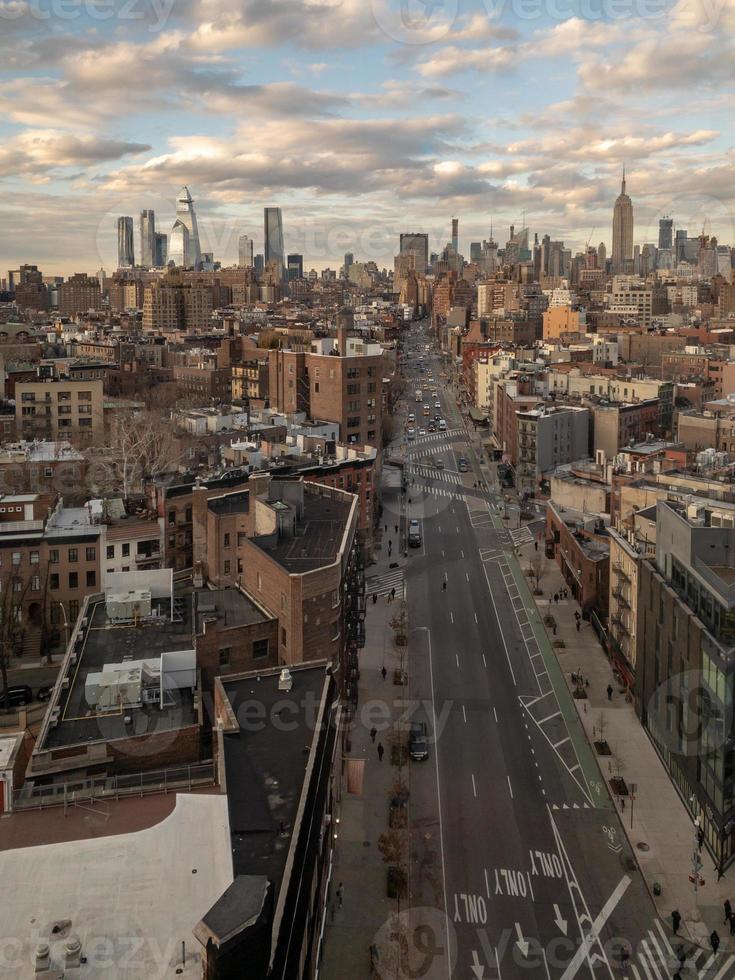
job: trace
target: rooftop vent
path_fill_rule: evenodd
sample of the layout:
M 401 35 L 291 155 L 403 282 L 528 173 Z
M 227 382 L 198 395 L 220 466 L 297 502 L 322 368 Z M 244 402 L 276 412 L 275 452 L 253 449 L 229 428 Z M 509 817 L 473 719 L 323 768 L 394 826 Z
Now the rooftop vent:
M 283 668 L 280 673 L 278 685 L 278 690 L 288 692 L 292 690 L 293 683 L 291 674 L 288 668 Z

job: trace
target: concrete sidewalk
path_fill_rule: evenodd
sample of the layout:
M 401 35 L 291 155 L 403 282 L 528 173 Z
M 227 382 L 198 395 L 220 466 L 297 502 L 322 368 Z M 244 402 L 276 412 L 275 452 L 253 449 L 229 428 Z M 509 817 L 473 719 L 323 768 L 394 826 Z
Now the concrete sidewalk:
M 398 770 L 390 761 L 390 718 L 398 717 L 403 688 L 393 683 L 393 668 L 398 664 L 392 653 L 392 637 L 389 622 L 400 608 L 399 601 L 389 602 L 383 595 L 375 605 L 368 595 L 366 622 L 366 644 L 360 655 L 359 699 L 352 730 L 349 759 L 365 759 L 363 790 L 360 796 L 347 794 L 344 777 L 339 812 L 339 826 L 329 896 L 329 904 L 320 975 L 325 980 L 370 980 L 373 976 L 370 963 L 370 948 L 389 928 L 397 904 L 386 895 L 387 867 L 378 848 L 379 837 L 388 830 L 389 800 Z M 367 569 L 368 575 L 383 574 L 388 568 L 387 545 L 377 551 L 378 561 Z M 391 530 L 385 536 L 380 528 L 384 539 L 393 538 L 394 556 L 397 549 L 396 535 Z M 386 755 L 380 762 L 376 748 L 380 741 Z M 372 725 L 378 730 L 374 744 L 369 736 Z M 384 681 L 381 671 L 384 664 L 388 673 Z M 400 558 L 400 566 L 405 567 L 407 560 Z M 337 897 L 341 882 L 342 901 Z
M 602 778 L 608 786 L 611 778 L 619 776 L 628 784 L 636 784 L 635 801 L 612 795 L 624 828 L 650 891 L 655 881 L 661 884 L 662 894 L 653 898 L 660 916 L 670 925 L 672 910 L 678 909 L 682 917 L 681 933 L 703 948 L 709 949 L 709 936 L 714 929 L 720 934 L 723 950 L 735 951 L 735 941 L 724 922 L 723 903 L 728 897 L 735 906 L 735 873 L 730 869 L 718 884 L 716 866 L 705 845 L 701 855 L 704 884 L 696 890 L 689 880 L 695 843 L 694 816 L 679 796 L 649 738 L 614 675 L 611 664 L 590 624 L 583 621 L 578 632 L 574 613 L 580 609 L 571 596 L 556 603 L 550 598 L 566 586 L 555 560 L 545 559 L 544 572 L 540 582 L 545 597 L 535 599 L 541 618 L 551 611 L 557 625 L 555 637 L 549 629 L 550 640 L 564 641 L 564 648 L 555 648 L 557 659 L 571 691 L 574 687 L 570 676 L 580 670 L 589 684 L 586 698 L 574 701 L 589 741 L 607 741 L 611 751 L 610 757 L 595 754 Z M 515 549 L 524 573 L 535 551 L 533 542 Z M 613 689 L 612 699 L 608 700 L 607 689 L 610 684 Z

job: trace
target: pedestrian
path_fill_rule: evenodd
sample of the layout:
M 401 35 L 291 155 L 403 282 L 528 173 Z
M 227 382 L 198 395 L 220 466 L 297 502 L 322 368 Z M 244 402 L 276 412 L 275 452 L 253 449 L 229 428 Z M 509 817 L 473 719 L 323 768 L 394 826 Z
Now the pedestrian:
M 672 926 L 674 936 L 678 935 L 678 931 L 681 921 L 681 916 L 678 909 L 673 910 L 671 915 L 672 921 Z
M 554 600 L 555 604 L 558 604 L 559 600 L 559 596 L 558 593 L 555 593 L 554 596 Z
M 395 587 L 392 587 L 390 595 L 391 595 L 391 601 L 393 601 L 395 599 L 396 591 Z
M 388 525 L 386 524 L 385 523 L 384 529 L 387 534 L 388 529 Z
M 612 685 L 608 684 L 607 688 L 607 692 L 608 700 L 611 701 L 612 699 L 613 689 Z
M 447 587 L 447 582 L 445 578 L 442 583 L 442 591 L 446 591 Z
M 713 951 L 713 955 L 717 955 L 720 943 L 720 938 L 716 930 L 711 933 L 710 939 L 710 944 Z
M 336 895 L 338 904 L 338 908 L 341 908 L 343 903 L 343 884 L 344 883 L 340 882 L 336 891 Z
M 399 530 L 399 526 L 397 523 L 395 526 L 395 532 L 397 535 Z
M 724 903 L 724 924 L 728 923 L 731 919 L 732 915 L 732 907 L 729 899 L 726 899 Z
M 384 664 L 381 668 L 381 672 L 382 678 L 385 681 L 387 674 L 387 670 Z
M 730 926 L 730 932 L 731 936 L 735 936 L 735 916 L 731 915 L 729 922 Z
M 576 622 L 576 629 L 578 633 L 580 630 L 580 623 L 579 618 Z
M 377 603 L 378 597 L 377 593 L 373 593 L 372 597 L 372 601 L 374 605 Z
M 370 737 L 372 742 L 375 743 L 375 739 L 377 734 L 377 729 L 373 726 L 370 730 Z
M 377 751 L 378 757 L 381 762 L 384 754 L 384 748 L 382 744 L 382 742 L 378 742 L 377 747 Z
M 534 541 L 534 547 L 535 551 L 538 551 L 538 541 Z

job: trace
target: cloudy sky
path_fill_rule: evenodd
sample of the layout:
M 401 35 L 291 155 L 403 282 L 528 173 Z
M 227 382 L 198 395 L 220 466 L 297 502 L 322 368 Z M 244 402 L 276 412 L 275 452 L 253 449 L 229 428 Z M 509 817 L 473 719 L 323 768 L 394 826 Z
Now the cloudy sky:
M 655 241 L 658 218 L 667 212 L 693 235 L 706 230 L 735 245 L 733 159 L 735 0 L 127 0 L 0 0 L 0 273 L 30 261 L 52 275 L 115 268 L 115 216 L 154 208 L 159 231 L 170 230 L 178 188 L 187 182 L 196 201 L 203 247 L 227 264 L 236 259 L 238 234 L 251 234 L 262 249 L 262 208 L 275 203 L 283 208 L 286 248 L 304 253 L 307 267 L 339 266 L 344 251 L 389 265 L 401 230 L 429 232 L 433 248 L 447 242 L 451 215 L 460 217 L 461 249 L 490 233 L 503 244 L 511 223 L 564 239 L 573 249 L 611 239 L 611 211 L 624 163 L 635 208 L 635 242 Z

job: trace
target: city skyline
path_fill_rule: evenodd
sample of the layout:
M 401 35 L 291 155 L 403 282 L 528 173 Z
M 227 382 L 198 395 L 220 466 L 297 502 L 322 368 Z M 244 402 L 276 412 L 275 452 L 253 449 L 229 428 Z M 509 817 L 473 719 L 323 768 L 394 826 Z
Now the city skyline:
M 250 1 L 232 17 L 215 7 L 172 8 L 164 24 L 149 11 L 149 20 L 59 20 L 53 55 L 44 46 L 48 25 L 30 16 L 6 20 L 2 43 L 15 78 L 0 85 L 3 134 L 0 264 L 8 268 L 33 259 L 54 274 L 109 265 L 104 256 L 112 237 L 108 215 L 130 215 L 148 207 L 160 212 L 180 184 L 196 187 L 203 249 L 235 264 L 238 236 L 260 228 L 262 208 L 274 201 L 288 214 L 289 242 L 314 266 L 338 265 L 346 249 L 374 259 L 359 243 L 375 228 L 444 227 L 445 215 L 460 215 L 463 242 L 486 238 L 490 216 L 498 227 L 525 222 L 576 248 L 585 244 L 594 226 L 611 251 L 609 214 L 623 163 L 636 199 L 637 242 L 656 241 L 658 218 L 669 212 L 692 233 L 709 220 L 713 235 L 735 241 L 727 134 L 728 104 L 718 87 L 729 71 L 728 40 L 735 16 L 732 3 L 712 11 L 675 2 L 662 19 L 635 14 L 617 21 L 525 15 L 509 2 L 492 18 L 483 4 L 464 5 L 454 16 L 443 6 L 424 32 L 408 30 L 390 5 L 351 2 L 324 9 L 303 3 L 299 16 L 283 17 L 277 8 L 257 15 Z M 336 224 L 354 238 L 314 253 L 300 239 L 333 239 Z M 647 112 L 630 113 L 631 102 L 645 96 Z M 694 78 L 699 86 L 696 105 L 688 96 Z M 353 70 L 348 91 L 343 83 L 346 66 Z

